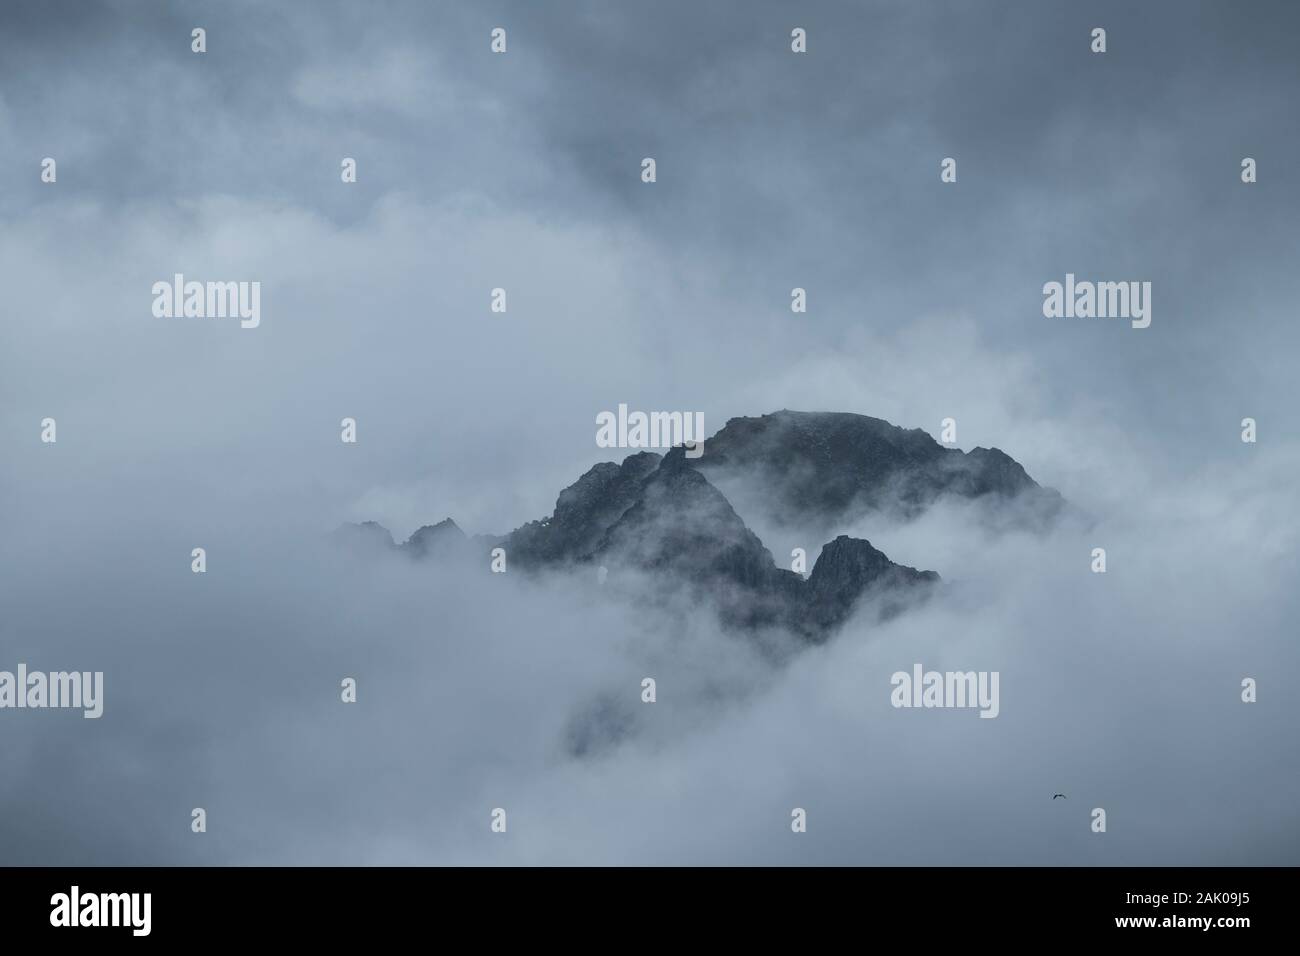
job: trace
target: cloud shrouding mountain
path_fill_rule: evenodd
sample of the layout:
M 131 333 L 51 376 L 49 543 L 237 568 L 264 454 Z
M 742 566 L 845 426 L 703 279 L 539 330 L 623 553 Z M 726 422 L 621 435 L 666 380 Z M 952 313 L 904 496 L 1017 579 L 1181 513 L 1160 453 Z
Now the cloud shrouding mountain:
M 553 513 L 502 535 L 476 535 L 471 541 L 450 518 L 419 528 L 399 547 L 388 530 L 374 521 L 343 525 L 333 536 L 341 544 L 368 553 L 400 552 L 414 559 L 439 558 L 448 563 L 482 565 L 492 553 L 494 571 L 505 572 L 507 558 L 524 571 L 597 570 L 603 585 L 612 568 L 614 591 L 624 570 L 657 579 L 656 596 L 684 589 L 717 612 L 723 625 L 752 629 L 774 627 L 820 641 L 831 635 L 868 596 L 880 601 L 881 614 L 892 615 L 929 595 L 940 576 L 895 563 L 867 541 L 840 534 L 824 546 L 809 574 L 806 548 L 791 554 L 790 570 L 783 568 L 705 474 L 737 488 L 765 522 L 816 532 L 872 517 L 909 520 L 949 497 L 980 503 L 987 518 L 1007 528 L 1044 531 L 1063 515 L 1065 505 L 1057 491 L 1040 487 L 1016 461 L 997 449 L 977 448 L 968 454 L 941 445 L 919 430 L 906 431 L 879 419 L 844 413 L 782 412 L 733 420 L 689 456 L 680 445 L 664 455 L 644 451 L 594 466 L 560 492 Z
M 105 717 L 8 711 L 0 719 L 0 862 L 389 862 L 1296 863 L 1297 848 L 1297 500 L 1294 225 L 1297 85 L 1294 3 L 1256 3 L 1245 17 L 1216 2 L 1010 3 L 995 16 L 971 4 L 815 4 L 799 11 L 811 52 L 790 57 L 788 3 L 535 6 L 531 4 L 226 4 L 205 7 L 207 58 L 190 54 L 191 5 L 56 2 L 0 10 L 0 247 L 5 319 L 0 325 L 0 664 L 105 671 Z M 941 572 L 943 597 L 882 623 L 867 614 L 773 668 L 771 645 L 737 639 L 694 603 L 615 601 L 583 570 L 536 580 L 342 556 L 320 542 L 341 521 L 379 520 L 400 539 L 450 514 L 470 537 L 524 526 L 597 459 L 594 416 L 619 405 L 701 410 L 710 427 L 767 409 L 838 409 L 934 434 L 951 415 L 961 449 L 1000 448 L 1090 519 L 1032 533 L 991 523 L 983 504 L 942 499 L 914 518 L 848 515 L 833 527 L 805 528 L 763 484 L 704 473 L 778 562 L 847 533 L 902 564 Z M 1149 330 L 1042 318 L 1040 287 L 1068 272 L 1152 280 L 1156 319 Z M 1002 671 L 1000 717 L 890 709 L 888 675 L 914 664 Z M 263 282 L 259 329 L 151 317 L 149 286 L 174 275 Z M 1107 23 L 1112 51 L 1090 59 L 1085 40 L 1094 21 Z M 510 54 L 488 54 L 488 29 L 510 27 Z M 659 158 L 659 183 L 643 188 L 637 174 L 642 156 Z M 1108 808 L 1109 833 L 1088 833 L 1086 807 Z M 940 187 L 938 159 L 959 159 L 959 183 Z M 493 806 L 511 811 L 508 837 L 487 830 Z M 341 676 L 358 677 L 359 704 L 338 703 Z M 809 809 L 809 833 L 789 833 L 790 807 Z M 209 834 L 189 833 L 191 807 L 209 809 Z M 1258 157 L 1261 182 L 1243 186 L 1237 164 Z M 358 446 L 339 444 L 342 417 L 359 420 Z M 492 287 L 510 290 L 507 315 L 487 311 Z M 337 180 L 342 156 L 359 159 L 354 188 Z M 58 185 L 38 181 L 43 156 L 59 158 Z M 1259 703 L 1239 703 L 1243 676 L 1260 679 Z M 58 445 L 38 443 L 43 417 L 59 419 Z M 1259 419 L 1259 444 L 1238 441 L 1243 416 Z M 656 676 L 659 702 L 641 705 L 638 682 Z M 1108 548 L 1108 574 L 1087 572 L 1095 546 Z M 793 286 L 808 289 L 809 313 L 789 313 Z M 207 574 L 188 571 L 195 546 L 209 549 Z
M 1289 506 L 1279 478 L 1297 463 L 1268 454 L 1204 487 L 1110 514 L 1086 531 L 1068 522 L 1048 533 L 990 530 L 979 503 L 947 498 L 909 522 L 869 517 L 870 537 L 891 554 L 928 554 L 944 572 L 943 596 L 882 623 L 865 610 L 827 644 L 785 655 L 718 627 L 715 613 L 686 594 L 628 605 L 583 571 L 535 577 L 339 551 L 318 537 L 289 542 L 293 520 L 239 509 L 208 530 L 209 573 L 189 573 L 187 513 L 152 506 L 136 491 L 79 535 L 48 536 L 36 516 L 17 522 L 3 549 L 11 575 L 10 653 L 37 666 L 105 669 L 106 716 L 23 713 L 5 744 L 4 818 L 30 823 L 5 844 L 14 862 L 750 862 L 1011 863 L 1288 862 L 1296 851 L 1288 793 L 1295 785 L 1289 703 L 1275 682 L 1297 666 L 1290 628 L 1295 538 L 1278 527 Z M 1000 670 L 1003 712 L 989 722 L 968 711 L 897 711 L 888 706 L 890 674 L 917 661 L 934 668 Z M 1241 705 L 1237 683 L 1244 674 L 1261 674 L 1261 703 Z M 793 805 L 809 809 L 808 840 L 793 841 L 787 818 Z M 1111 830 L 1102 838 L 1087 832 L 1086 808 L 1106 806 Z M 1088 573 L 1089 547 L 1102 540 L 1110 551 L 1108 575 Z M 486 825 L 492 806 L 510 811 L 511 833 L 497 840 Z M 211 830 L 200 839 L 187 831 L 190 806 L 207 807 Z M 359 704 L 338 703 L 339 678 L 358 678 Z M 1073 814 L 1047 798 L 1064 789 L 1085 809 Z M 640 703 L 642 677 L 656 677 L 658 702 Z M 34 516 L 56 504 L 49 489 L 33 495 Z

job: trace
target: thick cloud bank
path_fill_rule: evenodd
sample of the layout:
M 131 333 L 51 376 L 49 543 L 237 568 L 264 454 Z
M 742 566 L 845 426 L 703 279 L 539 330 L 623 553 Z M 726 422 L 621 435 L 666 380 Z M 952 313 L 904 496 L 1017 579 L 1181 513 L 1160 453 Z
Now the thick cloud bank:
M 912 523 L 853 529 L 905 561 L 925 555 L 947 582 L 939 597 L 882 625 L 865 611 L 830 642 L 775 659 L 743 634 L 721 632 L 709 607 L 643 606 L 608 593 L 592 575 L 531 577 L 343 551 L 241 507 L 207 533 L 208 572 L 191 574 L 182 513 L 160 513 L 140 496 L 104 494 L 101 524 L 83 529 L 33 520 L 61 496 L 35 493 L 30 516 L 6 540 L 6 664 L 105 671 L 105 715 L 92 722 L 73 712 L 8 711 L 2 747 L 6 859 L 15 862 L 430 863 L 733 862 L 848 863 L 1294 863 L 1295 707 L 1284 682 L 1295 672 L 1295 512 L 1279 478 L 1297 463 L 1263 456 L 1228 476 L 1210 474 L 1086 526 L 1068 522 L 1052 534 L 991 533 L 974 505 L 947 502 Z M 986 721 L 973 710 L 893 709 L 889 676 L 917 662 L 929 669 L 1000 671 L 1000 716 Z M 1241 703 L 1239 681 L 1259 678 L 1259 703 Z M 207 809 L 209 832 L 189 833 L 189 809 Z M 1108 573 L 1090 572 L 1090 549 L 1107 548 Z M 340 702 L 342 677 L 358 679 L 358 703 Z M 1088 831 L 1091 808 L 1107 809 L 1107 833 Z M 808 833 L 790 833 L 792 808 L 808 810 Z M 493 808 L 507 809 L 507 834 L 489 831 Z M 656 703 L 640 700 L 645 676 L 657 680 Z
M 191 4 L 47 2 L 0 10 L 0 669 L 103 671 L 103 717 L 67 710 L 0 710 L 0 863 L 1300 863 L 1297 432 L 1296 123 L 1295 3 L 1253 3 L 1247 17 L 1218 2 L 970 3 L 654 3 L 248 3 L 206 4 L 207 55 L 190 53 Z M 326 542 L 341 521 L 378 520 L 401 537 L 451 515 L 468 533 L 502 533 L 551 512 L 557 491 L 609 454 L 594 445 L 596 415 L 619 406 L 701 412 L 710 435 L 732 417 L 790 409 L 860 412 L 935 435 L 952 416 L 961 449 L 998 446 L 1073 508 L 1054 529 L 1031 533 L 948 499 L 909 522 L 878 515 L 830 529 L 769 524 L 761 487 L 718 485 L 781 566 L 845 532 L 944 580 L 932 600 L 882 624 L 868 607 L 823 645 L 721 629 L 711 609 L 632 577 L 605 588 L 589 573 L 531 575 L 343 552 Z M 1044 318 L 1041 287 L 1068 274 L 1152 282 L 1153 324 Z M 150 286 L 179 272 L 196 279 L 261 282 L 261 324 L 152 316 Z M 1000 672 L 1000 713 L 891 707 L 892 673 L 925 669 Z M 1111 42 L 1105 57 L 1088 53 L 1088 30 L 1104 20 Z M 793 16 L 808 30 L 809 53 L 788 53 Z M 488 31 L 507 25 L 511 52 L 493 56 Z M 1259 159 L 1259 182 L 1240 182 L 1242 157 Z M 642 157 L 657 157 L 658 182 L 640 183 Z M 358 444 L 339 442 L 342 418 L 358 421 Z M 488 310 L 495 287 L 509 289 L 508 313 Z M 58 158 L 58 183 L 39 181 L 45 156 Z M 939 182 L 945 156 L 958 158 L 958 182 Z M 1258 419 L 1259 442 L 1239 441 L 1244 417 Z M 358 159 L 357 183 L 339 181 L 344 156 Z M 791 313 L 791 288 L 807 289 L 808 312 Z M 58 420 L 58 443 L 39 441 L 45 417 Z M 357 703 L 339 700 L 344 677 L 357 679 Z M 190 572 L 193 548 L 207 549 L 207 572 Z M 194 807 L 207 810 L 207 833 L 190 832 Z M 790 831 L 794 807 L 807 810 L 807 833 Z

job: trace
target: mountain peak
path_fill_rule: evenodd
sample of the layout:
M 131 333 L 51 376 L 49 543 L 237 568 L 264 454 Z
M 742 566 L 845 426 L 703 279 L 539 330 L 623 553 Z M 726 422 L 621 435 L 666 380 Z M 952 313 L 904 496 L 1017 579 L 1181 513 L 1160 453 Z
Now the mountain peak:
M 884 598 L 880 611 L 882 617 L 890 617 L 898 613 L 910 600 L 924 597 L 931 586 L 941 581 L 938 573 L 896 564 L 867 540 L 840 535 L 824 546 L 807 581 L 806 616 L 809 631 L 815 634 L 830 631 L 847 619 L 860 600 L 877 594 Z
M 639 499 L 641 482 L 659 467 L 662 457 L 652 452 L 641 452 L 626 457 L 621 464 L 606 462 L 595 465 L 558 495 L 553 515 L 525 524 L 507 536 L 508 550 L 512 559 L 524 567 L 542 567 L 585 560 L 597 546 L 606 532 Z
M 449 516 L 434 525 L 427 525 L 417 529 L 399 549 L 415 558 L 422 558 L 451 549 L 456 549 L 467 543 L 468 538 Z
M 760 492 L 746 497 L 770 509 L 768 517 L 811 533 L 879 510 L 914 517 L 942 496 L 1032 503 L 1032 507 L 1006 509 L 1012 520 L 1051 520 L 1063 504 L 1058 493 L 1038 486 L 1021 465 L 1000 449 L 978 447 L 967 453 L 941 444 L 921 429 L 903 429 L 882 419 L 847 412 L 806 412 L 784 409 L 760 416 L 732 418 L 705 444 L 703 457 L 690 457 L 681 445 L 662 455 L 638 451 L 619 462 L 598 462 L 558 494 L 552 515 L 523 525 L 506 535 L 468 538 L 450 518 L 418 530 L 398 549 L 387 530 L 372 522 L 340 528 L 337 537 L 422 559 L 434 553 L 470 555 L 505 547 L 513 568 L 538 571 L 599 562 L 617 580 L 620 567 L 648 576 L 657 600 L 681 591 L 711 602 L 725 624 L 746 628 L 781 626 L 816 641 L 842 625 L 865 598 L 880 597 L 879 614 L 890 615 L 929 592 L 940 576 L 895 563 L 869 541 L 840 535 L 824 545 L 808 578 L 777 566 L 770 551 L 737 513 L 723 489 L 736 482 Z
M 876 510 L 913 518 L 941 497 L 1021 499 L 1032 506 L 1023 512 L 1030 523 L 1051 521 L 1064 504 L 1057 492 L 1039 486 L 1016 461 L 998 449 L 977 448 L 968 453 L 941 444 L 921 429 L 905 429 L 878 418 L 846 412 L 803 412 L 785 409 L 758 417 L 733 418 L 705 443 L 705 455 L 694 464 L 718 483 L 742 482 L 754 485 L 769 512 L 764 516 L 781 525 L 821 526 L 846 523 Z

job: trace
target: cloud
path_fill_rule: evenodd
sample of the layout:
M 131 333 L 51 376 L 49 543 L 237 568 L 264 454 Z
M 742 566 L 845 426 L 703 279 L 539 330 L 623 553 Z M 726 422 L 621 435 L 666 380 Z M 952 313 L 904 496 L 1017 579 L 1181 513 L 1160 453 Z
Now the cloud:
M 1103 5 L 1112 53 L 1089 57 L 1085 22 L 1061 4 L 1016 3 L 997 19 L 967 5 L 807 8 L 808 57 L 789 55 L 786 4 L 570 8 L 422 4 L 229 5 L 204 10 L 210 53 L 189 53 L 192 12 L 122 3 L 11 5 L 0 14 L 0 247 L 7 321 L 0 325 L 0 644 L 6 665 L 105 671 L 105 717 L 26 712 L 0 715 L 0 841 L 10 862 L 464 862 L 1295 863 L 1295 549 L 1294 300 L 1295 125 L 1275 122 L 1294 98 L 1293 5 L 1262 3 L 1245 19 L 1208 2 Z M 960 446 L 999 446 L 1091 517 L 1044 536 L 991 533 L 972 511 L 949 501 L 908 526 L 869 519 L 850 527 L 899 561 L 943 574 L 944 598 L 883 625 L 855 625 L 779 668 L 687 606 L 664 613 L 603 598 L 589 581 L 342 562 L 318 543 L 341 519 L 379 519 L 400 534 L 450 515 L 469 532 L 501 532 L 551 511 L 557 491 L 596 461 L 595 415 L 620 404 L 702 411 L 710 433 L 731 416 L 791 408 L 859 411 L 930 431 L 955 416 Z M 1068 271 L 1153 281 L 1156 313 L 1150 330 L 1043 319 L 1040 287 Z M 892 710 L 888 674 L 916 663 L 1002 672 L 1002 715 Z M 260 329 L 150 316 L 150 284 L 180 271 L 199 279 L 262 281 Z M 610 701 L 615 740 L 575 758 L 573 728 Z M 762 527 L 740 493 L 731 500 L 778 558 L 823 538 Z M 1260 159 L 1261 182 L 1245 187 L 1236 175 L 1242 155 Z M 488 29 L 508 25 L 510 54 L 489 53 Z M 1089 807 L 1108 808 L 1108 834 L 1087 832 Z M 344 674 L 360 680 L 358 705 L 337 700 Z M 188 832 L 191 807 L 209 809 L 209 834 Z M 958 157 L 958 183 L 939 184 L 938 160 Z M 359 445 L 338 442 L 344 415 L 359 419 Z M 506 838 L 487 829 L 494 806 L 510 810 Z M 37 442 L 42 417 L 59 419 L 59 443 Z M 639 183 L 642 156 L 659 159 L 659 183 Z M 338 181 L 342 156 L 359 159 L 355 187 Z M 1238 701 L 1243 676 L 1259 678 L 1259 703 Z M 660 701 L 640 703 L 640 680 L 653 670 Z M 809 809 L 808 834 L 789 832 L 791 807 Z M 1259 419 L 1259 444 L 1238 441 L 1244 416 Z M 45 155 L 59 159 L 58 185 L 38 181 Z M 209 548 L 209 573 L 189 573 L 194 546 Z M 493 287 L 509 290 L 507 315 L 487 311 Z M 1094 546 L 1108 548 L 1108 574 L 1087 571 Z M 809 313 L 789 312 L 792 287 L 808 289 Z

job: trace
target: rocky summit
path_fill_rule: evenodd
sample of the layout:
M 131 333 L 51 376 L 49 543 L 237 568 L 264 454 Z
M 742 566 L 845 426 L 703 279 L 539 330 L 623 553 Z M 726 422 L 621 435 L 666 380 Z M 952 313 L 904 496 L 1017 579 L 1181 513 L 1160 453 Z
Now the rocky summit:
M 1023 526 L 1042 527 L 1055 519 L 1065 504 L 1057 491 L 1039 486 L 1015 460 L 997 448 L 977 448 L 967 452 L 941 444 L 921 429 L 907 430 L 880 419 L 855 413 L 780 411 L 763 416 L 734 418 L 705 443 L 705 453 L 696 466 L 719 485 L 742 484 L 772 522 L 791 527 L 820 527 L 851 522 L 873 512 L 885 512 L 897 517 L 914 518 L 943 496 L 983 500 Z
M 705 456 L 691 460 L 679 446 L 662 456 L 648 451 L 596 465 L 560 493 L 553 513 L 504 535 L 467 538 L 450 518 L 419 530 L 398 547 L 386 530 L 372 522 L 345 526 L 335 535 L 351 545 L 403 554 L 415 560 L 441 559 L 474 560 L 499 547 L 505 549 L 510 568 L 532 573 L 569 568 L 600 569 L 615 582 L 633 576 L 655 594 L 685 595 L 714 607 L 725 625 L 741 629 L 778 627 L 815 641 L 831 635 L 871 597 L 879 616 L 892 616 L 928 594 L 940 575 L 897 564 L 867 541 L 841 535 L 824 545 L 808 576 L 778 567 L 770 551 L 740 517 L 716 483 L 744 481 L 770 509 L 768 517 L 785 524 L 827 524 L 876 511 L 914 517 L 945 495 L 1016 506 L 1017 520 L 1051 521 L 1064 504 L 1057 492 L 1039 486 L 1014 459 L 999 450 L 978 448 L 968 453 L 941 445 L 924 432 L 899 428 L 882 420 L 854 414 L 783 411 L 757 418 L 734 418 L 705 444 Z

